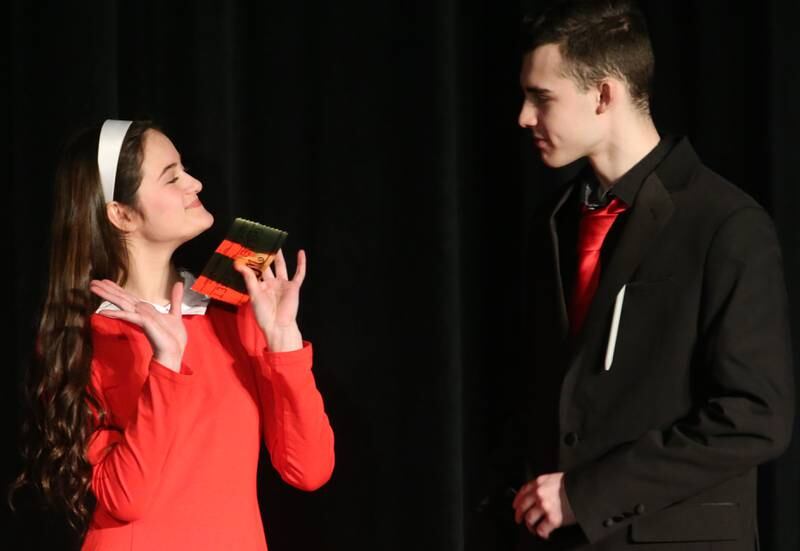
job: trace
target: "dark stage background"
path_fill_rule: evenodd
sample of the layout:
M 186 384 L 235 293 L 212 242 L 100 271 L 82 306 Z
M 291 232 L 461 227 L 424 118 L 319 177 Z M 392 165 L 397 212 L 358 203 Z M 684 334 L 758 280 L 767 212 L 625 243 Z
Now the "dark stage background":
M 288 488 L 262 463 L 260 491 L 270 550 L 423 550 L 502 549 L 474 508 L 483 493 L 489 452 L 498 439 L 504 392 L 528 368 L 525 337 L 517 320 L 525 282 L 520 272 L 527 218 L 559 177 L 542 169 L 528 136 L 515 125 L 519 105 L 517 33 L 521 13 L 542 3 L 478 0 L 295 2 L 34 2 L 10 0 L 2 10 L 5 106 L 2 110 L 5 296 L 3 412 L 5 483 L 12 479 L 17 461 L 12 443 L 20 418 L 16 391 L 31 350 L 36 313 L 44 288 L 52 177 L 59 148 L 74 130 L 109 117 L 156 119 L 173 139 L 189 167 L 204 183 L 203 200 L 217 217 L 215 227 L 182 250 L 182 262 L 198 271 L 234 216 L 244 216 L 289 230 L 288 250 L 307 249 L 311 272 L 304 286 L 301 327 L 316 347 L 315 370 L 337 438 L 337 468 L 329 485 L 310 495 Z M 644 1 L 658 62 L 654 112 L 660 130 L 688 134 L 707 164 L 753 195 L 773 214 L 784 246 L 796 346 L 800 351 L 800 223 L 793 211 L 800 201 L 796 172 L 800 39 L 796 1 Z M 761 529 L 766 551 L 799 550 L 800 439 L 796 438 L 786 456 L 762 469 Z M 71 549 L 60 521 L 23 504 L 16 516 L 4 508 L 1 549 Z

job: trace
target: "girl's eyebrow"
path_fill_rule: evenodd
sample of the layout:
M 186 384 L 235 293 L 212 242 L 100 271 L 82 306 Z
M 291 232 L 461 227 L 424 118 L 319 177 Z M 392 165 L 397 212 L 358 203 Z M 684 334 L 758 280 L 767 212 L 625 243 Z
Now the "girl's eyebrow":
M 173 162 L 165 167 L 159 177 L 160 178 L 169 170 L 176 167 L 178 163 L 177 162 Z

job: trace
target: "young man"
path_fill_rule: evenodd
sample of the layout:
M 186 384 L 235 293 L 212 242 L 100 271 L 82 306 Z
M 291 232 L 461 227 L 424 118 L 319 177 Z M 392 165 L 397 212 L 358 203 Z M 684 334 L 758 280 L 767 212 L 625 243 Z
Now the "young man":
M 782 453 L 790 438 L 793 415 L 791 351 L 780 250 L 770 218 L 756 202 L 703 165 L 686 139 L 660 138 L 649 113 L 649 91 L 654 62 L 643 15 L 628 1 L 605 0 L 561 3 L 529 25 L 530 38 L 520 73 L 524 99 L 518 123 L 531 132 L 544 164 L 556 168 L 586 157 L 588 168 L 559 192 L 534 228 L 531 285 L 533 296 L 532 361 L 520 403 L 526 424 L 526 480 L 513 501 L 515 520 L 522 525 L 520 549 L 603 550 L 650 549 L 653 543 L 660 551 L 702 549 L 740 551 L 756 549 L 756 466 Z

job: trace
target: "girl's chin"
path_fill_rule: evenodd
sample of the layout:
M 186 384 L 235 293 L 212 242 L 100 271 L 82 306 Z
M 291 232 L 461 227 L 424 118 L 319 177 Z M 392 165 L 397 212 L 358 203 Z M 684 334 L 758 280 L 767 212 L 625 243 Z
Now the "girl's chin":
M 199 220 L 195 219 L 196 223 L 193 229 L 183 242 L 187 242 L 208 230 L 213 225 L 214 219 L 213 215 L 205 211 L 202 217 L 198 216 L 197 218 L 202 218 Z
M 206 210 L 202 207 L 199 208 L 203 211 L 197 213 L 197 217 L 202 219 L 200 223 L 202 230 L 200 231 L 204 231 L 208 229 L 213 225 L 214 219 L 213 215 Z

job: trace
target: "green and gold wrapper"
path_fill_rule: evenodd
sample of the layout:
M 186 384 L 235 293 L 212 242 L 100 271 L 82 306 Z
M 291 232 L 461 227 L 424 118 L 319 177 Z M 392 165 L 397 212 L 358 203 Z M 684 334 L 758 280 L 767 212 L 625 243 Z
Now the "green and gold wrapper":
M 244 263 L 256 272 L 258 278 L 269 267 L 288 234 L 281 230 L 241 218 L 236 218 L 224 240 L 217 248 L 200 275 L 192 286 L 193 290 L 217 300 L 238 306 L 249 301 L 249 297 L 242 275 L 234 269 L 234 262 Z

